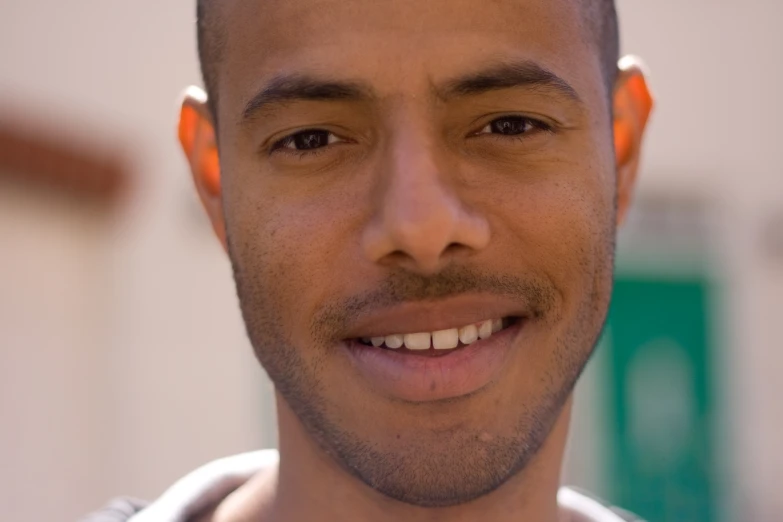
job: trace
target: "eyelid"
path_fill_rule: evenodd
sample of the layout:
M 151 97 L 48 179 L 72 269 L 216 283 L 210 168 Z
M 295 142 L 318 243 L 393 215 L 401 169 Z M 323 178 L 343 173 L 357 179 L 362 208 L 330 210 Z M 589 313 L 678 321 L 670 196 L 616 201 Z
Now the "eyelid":
M 270 145 L 262 146 L 261 150 L 270 155 L 277 153 L 288 154 L 294 154 L 299 156 L 320 153 L 331 146 L 336 144 L 351 141 L 339 134 L 325 128 L 315 127 L 306 127 L 289 133 L 281 138 L 275 139 Z M 310 132 L 325 132 L 328 134 L 326 146 L 313 149 L 300 150 L 287 146 L 294 140 L 295 136 Z
M 507 113 L 503 114 L 491 115 L 490 119 L 485 120 L 481 127 L 477 130 L 469 134 L 470 137 L 485 135 L 495 135 L 495 133 L 482 131 L 491 125 L 494 121 L 510 118 L 517 118 L 525 120 L 533 125 L 534 129 L 525 133 L 514 135 L 505 135 L 497 134 L 497 136 L 507 138 L 520 137 L 534 131 L 554 132 L 557 128 L 557 124 L 553 122 L 549 122 L 541 118 L 522 114 Z
M 321 129 L 308 129 L 306 130 L 297 132 L 287 136 L 275 142 L 272 146 L 273 150 L 278 149 L 286 149 L 295 150 L 299 152 L 305 152 L 288 146 L 293 143 L 296 136 L 300 134 L 306 134 L 312 132 L 325 132 L 327 135 L 327 141 L 326 146 L 345 141 L 347 141 L 333 132 Z M 318 147 L 318 149 L 325 148 L 323 147 Z M 307 149 L 310 150 L 317 150 L 315 149 Z

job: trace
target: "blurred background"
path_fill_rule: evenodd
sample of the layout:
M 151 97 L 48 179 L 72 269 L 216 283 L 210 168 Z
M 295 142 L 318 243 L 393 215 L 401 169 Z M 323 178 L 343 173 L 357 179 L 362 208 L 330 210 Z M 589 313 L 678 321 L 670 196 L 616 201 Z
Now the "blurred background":
M 0 4 L 0 507 L 4 521 L 74 520 L 118 493 L 153 499 L 181 475 L 213 458 L 276 444 L 271 386 L 251 354 L 238 311 L 229 264 L 202 215 L 174 136 L 178 97 L 185 86 L 198 82 L 193 1 L 3 0 Z M 624 52 L 645 58 L 658 104 L 648 136 L 637 206 L 620 240 L 616 294 L 605 338 L 580 385 L 565 478 L 646 516 L 652 522 L 783 521 L 783 450 L 780 443 L 783 425 L 783 207 L 781 66 L 783 3 L 766 0 L 619 0 Z

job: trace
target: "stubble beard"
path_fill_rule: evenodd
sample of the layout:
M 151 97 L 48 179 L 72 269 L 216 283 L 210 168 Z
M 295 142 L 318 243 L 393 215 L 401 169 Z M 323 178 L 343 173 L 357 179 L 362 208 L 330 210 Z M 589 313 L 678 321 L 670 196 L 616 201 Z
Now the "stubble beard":
M 229 249 L 239 301 L 247 331 L 256 356 L 274 384 L 277 391 L 298 419 L 311 439 L 345 471 L 385 496 L 412 505 L 431 508 L 452 506 L 466 503 L 493 492 L 526 468 L 545 442 L 593 351 L 605 323 L 613 273 L 614 255 L 614 236 L 613 232 L 602 258 L 609 261 L 595 276 L 593 290 L 585 298 L 578 316 L 559 338 L 551 356 L 557 362 L 551 375 L 542 375 L 543 391 L 535 404 L 527 404 L 504 436 L 495 435 L 490 442 L 481 441 L 477 431 L 454 432 L 447 439 L 422 433 L 422 444 L 408 444 L 404 450 L 385 448 L 336 422 L 331 412 L 340 411 L 327 393 L 319 372 L 331 347 L 322 342 L 310 347 L 317 355 L 309 361 L 302 357 L 303 347 L 296 345 L 283 329 L 284 321 L 270 281 L 281 278 L 264 278 L 264 267 L 255 266 L 252 274 L 244 273 L 234 254 L 229 236 Z M 463 280 L 455 283 L 456 289 L 438 288 L 446 293 L 461 290 L 467 283 Z

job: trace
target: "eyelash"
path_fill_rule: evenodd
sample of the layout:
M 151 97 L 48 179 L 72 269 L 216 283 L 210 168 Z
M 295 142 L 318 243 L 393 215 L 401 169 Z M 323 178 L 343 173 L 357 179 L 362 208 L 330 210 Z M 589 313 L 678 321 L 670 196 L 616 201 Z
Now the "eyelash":
M 270 149 L 270 154 L 279 153 L 292 155 L 301 158 L 308 156 L 315 156 L 326 151 L 329 147 L 329 136 L 335 136 L 337 135 L 324 129 L 315 128 L 311 128 L 295 132 L 273 143 Z M 327 133 L 327 146 L 301 150 L 288 147 L 289 144 L 294 141 L 297 136 L 315 133 Z
M 507 139 L 524 140 L 529 139 L 531 134 L 538 132 L 542 132 L 553 133 L 555 129 L 553 126 L 541 120 L 530 117 L 518 115 L 508 115 L 495 118 L 490 121 L 483 126 L 480 131 L 472 134 L 472 136 L 477 136 L 488 135 L 495 139 Z M 505 135 L 504 134 L 491 132 L 485 133 L 481 131 L 502 120 L 513 120 L 524 123 L 531 126 L 532 128 L 522 133 Z
M 524 116 L 512 115 L 498 117 L 492 120 L 482 127 L 480 131 L 470 134 L 471 138 L 484 135 L 490 136 L 494 139 L 506 140 L 511 139 L 518 141 L 529 139 L 529 135 L 538 131 L 550 133 L 554 132 L 553 126 L 537 119 Z M 314 157 L 326 151 L 334 143 L 329 143 L 329 138 L 327 135 L 327 145 L 310 149 L 298 149 L 287 147 L 298 136 L 310 133 L 319 133 L 324 132 L 331 136 L 337 135 L 324 129 L 314 128 L 299 131 L 289 135 L 275 142 L 270 149 L 270 154 L 280 153 L 292 155 L 300 159 L 307 157 Z M 491 128 L 492 124 L 501 120 L 514 120 L 521 121 L 532 126 L 532 129 L 518 134 L 513 134 L 507 135 L 491 132 L 486 133 L 482 132 L 487 126 Z M 341 142 L 347 141 L 341 138 Z

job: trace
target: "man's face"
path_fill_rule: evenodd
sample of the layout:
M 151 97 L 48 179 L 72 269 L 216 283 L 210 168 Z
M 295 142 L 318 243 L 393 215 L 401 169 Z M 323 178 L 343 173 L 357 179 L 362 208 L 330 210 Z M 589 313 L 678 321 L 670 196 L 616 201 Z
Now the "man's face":
M 217 8 L 226 38 L 217 82 L 220 156 L 225 224 L 243 314 L 255 352 L 285 401 L 315 441 L 350 473 L 390 497 L 428 507 L 461 503 L 492 491 L 525 466 L 544 441 L 592 350 L 604 322 L 611 290 L 615 226 L 615 170 L 609 101 L 596 44 L 581 22 L 580 2 L 565 0 L 396 0 L 390 3 L 365 0 L 222 2 Z M 430 340 L 440 349 L 455 344 L 457 349 L 414 350 Z

